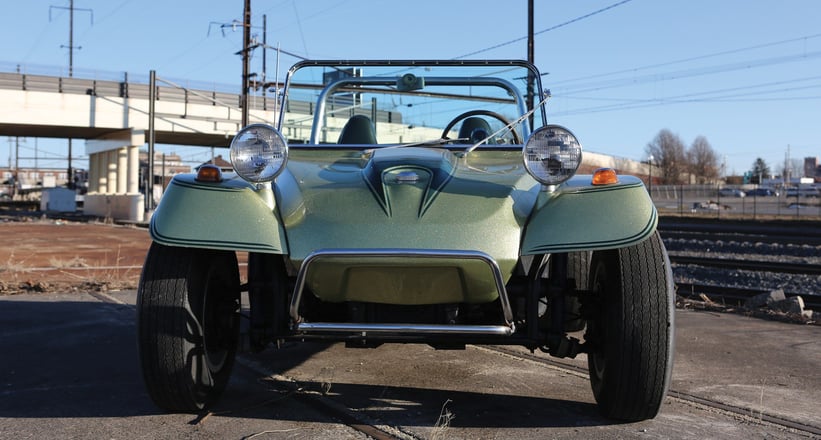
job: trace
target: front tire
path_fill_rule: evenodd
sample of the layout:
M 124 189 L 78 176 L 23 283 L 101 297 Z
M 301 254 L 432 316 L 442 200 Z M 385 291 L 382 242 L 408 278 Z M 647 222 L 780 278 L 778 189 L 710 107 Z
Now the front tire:
M 633 246 L 613 250 L 594 252 L 591 261 L 590 288 L 597 304 L 596 311 L 588 323 L 586 338 L 592 348 L 587 356 L 592 389 L 600 410 L 605 417 L 627 421 L 639 421 L 655 417 L 666 394 L 672 370 L 674 322 L 674 287 L 668 255 L 657 232 L 645 241 Z
M 231 252 L 163 246 L 154 242 L 149 250 L 138 287 L 137 306 L 137 328 L 139 353 L 143 376 L 148 393 L 157 406 L 169 411 L 191 412 L 200 410 L 216 401 L 222 393 L 228 381 L 235 357 L 239 336 L 239 305 L 240 301 L 238 265 L 235 253 Z

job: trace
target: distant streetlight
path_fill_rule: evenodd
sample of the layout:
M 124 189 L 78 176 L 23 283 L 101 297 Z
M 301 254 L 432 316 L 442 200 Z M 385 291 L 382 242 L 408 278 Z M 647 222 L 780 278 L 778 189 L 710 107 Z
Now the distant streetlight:
M 654 158 L 652 154 L 648 156 L 648 194 L 649 192 L 652 198 L 652 170 L 653 162 Z

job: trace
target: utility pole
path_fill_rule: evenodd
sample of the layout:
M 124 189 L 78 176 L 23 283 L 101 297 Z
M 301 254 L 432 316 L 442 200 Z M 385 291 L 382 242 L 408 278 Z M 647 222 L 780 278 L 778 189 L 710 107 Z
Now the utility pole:
M 60 47 L 69 49 L 69 77 L 73 77 L 73 55 L 74 49 L 82 49 L 82 46 L 75 46 L 73 38 L 74 20 L 74 14 L 75 10 L 89 13 L 90 15 L 91 25 L 93 25 L 93 10 L 86 8 L 74 8 L 74 0 L 70 0 L 69 7 L 57 6 L 49 6 L 49 21 L 53 20 L 51 14 L 53 9 L 65 9 L 69 10 L 69 42 L 68 46 L 62 44 Z
M 243 32 L 242 61 L 242 91 L 241 95 L 242 115 L 242 127 L 248 126 L 249 116 L 248 102 L 249 84 L 250 35 L 251 21 L 251 0 L 244 0 L 244 7 Z
M 49 21 L 51 21 L 51 13 L 52 9 L 69 9 L 69 46 L 61 45 L 61 48 L 69 48 L 69 65 L 68 76 L 73 78 L 73 53 L 75 48 L 73 39 L 74 29 L 74 12 L 76 8 L 74 6 L 74 0 L 70 0 L 68 8 L 57 6 L 50 6 L 49 11 Z M 67 184 L 68 188 L 74 188 L 72 160 L 72 139 L 68 138 L 68 156 L 67 179 Z M 85 8 L 81 8 L 76 10 L 88 12 L 90 13 L 91 23 L 93 26 L 93 10 Z M 77 49 L 81 49 L 82 47 L 78 45 Z
M 266 100 L 267 96 L 267 85 L 266 87 L 267 79 L 267 56 L 266 58 L 267 50 L 267 16 L 263 13 L 263 44 L 262 67 L 262 88 L 263 106 L 263 110 L 267 110 L 267 104 Z
M 528 34 L 527 51 L 528 63 L 535 64 L 534 47 L 534 0 L 528 0 Z M 526 104 L 528 111 L 534 108 L 534 85 L 535 79 L 532 73 L 529 73 L 528 76 Z M 533 114 L 530 117 L 530 121 L 531 129 L 533 126 Z
M 146 184 L 146 210 L 151 213 L 154 209 L 154 169 L 155 139 L 155 120 L 156 82 L 156 71 L 151 70 L 149 74 L 149 115 L 148 122 L 149 126 L 148 147 L 148 168 Z
M 786 188 L 790 183 L 790 174 L 791 170 L 790 157 L 790 145 L 788 144 L 785 157 L 784 170 L 784 181 L 785 191 L 786 193 Z

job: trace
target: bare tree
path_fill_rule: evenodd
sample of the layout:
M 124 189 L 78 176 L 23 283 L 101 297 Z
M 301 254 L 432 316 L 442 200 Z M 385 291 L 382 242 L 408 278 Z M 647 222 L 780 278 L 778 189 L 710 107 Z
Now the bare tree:
M 683 143 L 679 137 L 668 129 L 662 129 L 650 143 L 646 146 L 646 153 L 653 158 L 652 161 L 655 168 L 659 170 L 659 178 L 663 184 L 676 184 L 683 183 L 683 177 L 688 169 L 685 153 L 685 149 Z
M 777 173 L 784 178 L 794 179 L 796 178 L 803 177 L 803 162 L 801 159 L 793 158 L 778 165 L 776 168 Z
M 690 173 L 695 176 L 697 184 L 702 184 L 714 182 L 719 176 L 719 171 L 718 158 L 710 143 L 704 136 L 698 136 L 693 142 L 686 154 Z

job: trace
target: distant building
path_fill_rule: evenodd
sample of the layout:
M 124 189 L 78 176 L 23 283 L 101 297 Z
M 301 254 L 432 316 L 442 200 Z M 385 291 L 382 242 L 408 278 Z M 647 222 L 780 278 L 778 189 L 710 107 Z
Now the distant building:
M 175 154 L 167 154 L 159 152 L 155 152 L 154 156 L 153 177 L 153 198 L 155 206 L 159 201 L 167 186 L 175 174 L 191 173 L 191 167 L 183 163 L 179 155 Z M 140 151 L 139 156 L 139 188 L 141 193 L 146 194 L 146 188 L 149 165 L 148 160 L 149 156 L 147 151 Z
M 821 182 L 821 166 L 819 166 L 817 157 L 804 157 L 804 177 L 811 178 L 817 183 Z
M 200 167 L 204 165 L 208 165 L 212 164 L 218 166 L 222 172 L 233 172 L 233 165 L 228 161 L 226 161 L 220 154 L 212 159 L 194 168 L 198 171 Z
M 167 154 L 159 152 L 155 152 L 154 156 L 153 173 L 155 185 L 160 185 L 164 188 L 174 175 L 182 173 L 191 173 L 191 167 L 183 163 L 181 157 L 176 154 Z M 144 176 L 148 175 L 148 151 L 140 151 L 139 156 L 140 165 L 141 187 L 144 187 L 145 178 Z
M 31 188 L 39 186 L 47 187 L 66 186 L 67 180 L 67 168 L 21 168 L 16 169 L 8 168 L 0 168 L 0 182 L 5 185 L 14 184 L 19 188 Z M 84 170 L 75 170 L 80 171 L 84 173 Z

